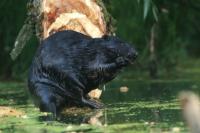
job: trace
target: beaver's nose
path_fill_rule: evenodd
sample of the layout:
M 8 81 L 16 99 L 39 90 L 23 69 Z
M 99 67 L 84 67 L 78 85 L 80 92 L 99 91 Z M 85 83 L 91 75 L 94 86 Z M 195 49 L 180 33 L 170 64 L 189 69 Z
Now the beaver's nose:
M 138 52 L 136 50 L 133 55 L 133 57 L 135 60 L 138 56 Z
M 138 52 L 134 51 L 135 52 L 129 52 L 128 54 L 128 58 L 136 59 L 138 55 Z

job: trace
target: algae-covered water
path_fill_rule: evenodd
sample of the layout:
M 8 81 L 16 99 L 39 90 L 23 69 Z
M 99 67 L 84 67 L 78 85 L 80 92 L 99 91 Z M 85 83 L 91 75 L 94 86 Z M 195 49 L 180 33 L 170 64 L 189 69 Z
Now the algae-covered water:
M 4 107 L 10 107 L 22 114 L 15 116 L 9 115 L 0 117 L 0 132 L 10 133 L 15 132 L 23 133 L 24 132 L 32 133 L 61 132 L 69 132 L 74 133 L 78 132 L 103 133 L 124 133 L 149 133 L 172 132 L 189 132 L 185 124 L 184 124 L 178 99 L 177 98 L 178 93 L 183 90 L 192 90 L 198 93 L 198 88 L 200 87 L 200 83 L 197 78 L 192 79 L 187 77 L 171 78 L 165 78 L 157 80 L 146 80 L 139 78 L 133 78 L 131 72 L 133 70 L 125 70 L 127 71 L 119 75 L 115 80 L 103 87 L 103 93 L 101 98 L 107 108 L 100 110 L 92 110 L 85 108 L 73 108 L 65 109 L 61 119 L 57 121 L 52 121 L 50 122 L 46 120 L 48 114 L 44 113 L 40 113 L 38 109 L 34 107 L 31 100 L 28 95 L 26 83 L 22 82 L 0 82 L 0 105 Z M 125 90 L 120 91 L 120 87 L 125 87 Z M 11 114 L 14 111 L 10 110 Z

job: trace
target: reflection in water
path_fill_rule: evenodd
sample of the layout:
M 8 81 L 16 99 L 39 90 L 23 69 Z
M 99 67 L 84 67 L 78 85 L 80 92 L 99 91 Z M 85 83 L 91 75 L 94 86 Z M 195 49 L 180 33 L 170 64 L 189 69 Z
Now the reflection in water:
M 63 113 L 59 121 L 53 121 L 50 126 L 46 126 L 45 118 L 47 118 L 30 102 L 26 93 L 24 84 L 14 83 L 0 83 L 0 102 L 1 106 L 12 107 L 20 110 L 25 113 L 27 117 L 22 118 L 22 117 L 17 118 L 9 117 L 2 118 L 0 129 L 2 131 L 12 132 L 19 129 L 19 132 L 30 131 L 30 129 L 36 130 L 45 129 L 46 132 L 55 130 L 71 132 L 88 132 L 86 131 L 104 132 L 104 129 L 114 132 L 123 131 L 132 131 L 161 132 L 187 132 L 186 125 L 184 125 L 181 110 L 177 96 L 182 90 L 189 90 L 199 94 L 200 82 L 192 79 L 186 80 L 150 80 L 146 81 L 130 79 L 118 78 L 108 84 L 104 90 L 101 98 L 103 103 L 106 105 L 106 109 L 100 110 L 93 110 L 86 108 L 67 108 Z M 192 118 L 188 115 L 184 115 L 188 118 Z M 190 111 L 191 107 L 187 106 Z
M 93 110 L 86 108 L 82 109 L 74 107 L 72 108 L 68 108 L 68 110 L 63 112 L 60 117 L 58 121 L 63 123 L 72 124 L 78 124 L 76 125 L 83 124 L 88 124 L 97 126 L 101 126 L 106 125 L 107 116 L 106 113 L 107 113 L 106 109 L 98 110 Z M 51 117 L 51 114 L 47 115 L 44 115 L 39 117 L 39 120 L 42 121 L 49 121 Z
M 105 128 L 113 127 L 113 125 L 122 126 L 127 125 L 127 130 L 130 129 L 130 130 L 138 128 L 145 130 L 150 127 L 150 129 L 152 132 L 167 128 L 167 131 L 176 130 L 182 130 L 185 126 L 182 119 L 181 111 L 177 97 L 178 93 L 183 90 L 190 90 L 194 91 L 198 93 L 200 92 L 198 89 L 200 85 L 199 81 L 176 81 L 172 80 L 164 81 L 166 80 L 148 81 L 139 81 L 128 79 L 124 80 L 116 80 L 107 85 L 106 90 L 103 90 L 102 99 L 103 103 L 106 105 L 106 109 L 100 110 L 93 110 L 86 108 L 67 108 L 62 115 L 60 121 L 59 119 L 59 124 L 68 125 L 94 125 L 98 127 Z M 14 85 L 13 87 L 3 87 L 5 91 L 1 91 L 0 94 L 3 100 L 1 101 L 2 105 L 8 105 L 8 103 L 11 105 L 26 105 L 28 99 L 24 91 L 16 90 Z M 29 116 L 34 112 L 33 117 L 29 117 L 34 119 L 41 115 L 38 110 L 33 112 L 33 106 L 31 103 L 31 107 L 26 106 L 22 108 L 28 111 L 27 115 Z M 43 121 L 48 120 L 47 117 L 41 116 L 39 119 L 39 124 L 43 123 Z M 11 102 L 5 99 L 12 99 L 15 98 L 17 102 Z M 89 126 L 88 129 L 92 129 Z
M 93 125 L 100 126 L 105 125 L 106 121 L 107 120 L 103 118 L 105 118 L 104 115 L 106 113 L 102 112 L 106 110 L 99 110 L 97 111 L 96 111 L 92 113 L 91 112 L 91 116 L 90 114 L 89 116 L 84 118 L 83 123 L 85 123 Z
M 177 97 L 178 93 L 182 90 L 186 90 L 192 88 L 193 85 L 198 86 L 198 84 L 189 82 L 143 82 L 145 81 L 140 82 L 126 81 L 127 82 L 113 83 L 109 84 L 104 92 L 102 96 L 102 101 L 106 104 L 107 108 L 102 110 L 93 110 L 86 108 L 82 109 L 78 108 L 68 108 L 62 115 L 60 122 L 71 124 L 83 124 L 83 123 L 100 126 L 113 124 L 136 123 L 134 122 L 145 123 L 150 123 L 154 125 L 165 122 L 171 125 L 175 125 L 183 121 L 182 118 L 180 109 L 178 104 Z M 127 92 L 120 92 L 120 86 L 125 86 L 126 84 L 129 88 Z
M 103 109 L 101 110 L 91 110 L 84 113 L 84 109 L 83 111 L 82 109 L 83 112 L 82 112 L 78 114 L 75 113 L 75 116 L 72 111 L 71 115 L 70 113 L 66 114 L 66 113 L 62 115 L 60 122 L 61 121 L 65 123 L 80 124 L 88 124 L 98 126 L 103 126 L 107 124 L 107 109 Z
M 199 84 L 195 82 L 179 82 L 169 81 L 155 82 L 135 81 L 129 80 L 121 81 L 119 82 L 115 81 L 107 86 L 108 89 L 104 92 L 102 96 L 103 102 L 107 104 L 108 109 L 107 113 L 108 117 L 108 124 L 120 123 L 141 122 L 157 122 L 155 123 L 164 122 L 169 122 L 172 124 L 174 124 L 182 121 L 180 109 L 178 104 L 177 97 L 178 93 L 183 90 L 194 90 L 194 85 L 199 87 Z M 121 93 L 119 88 L 124 85 L 128 85 L 129 91 L 126 93 Z
M 111 103 L 125 102 L 136 101 L 143 101 L 162 100 L 160 101 L 168 100 L 176 98 L 177 95 L 181 90 L 190 89 L 192 85 L 192 83 L 188 82 L 151 82 L 139 81 L 135 81 L 127 80 L 129 81 L 120 82 L 122 81 L 118 82 L 116 81 L 106 86 L 110 89 L 108 89 L 104 92 L 103 93 L 102 97 L 104 102 Z M 129 90 L 127 93 L 120 93 L 119 88 L 124 85 L 128 86 Z

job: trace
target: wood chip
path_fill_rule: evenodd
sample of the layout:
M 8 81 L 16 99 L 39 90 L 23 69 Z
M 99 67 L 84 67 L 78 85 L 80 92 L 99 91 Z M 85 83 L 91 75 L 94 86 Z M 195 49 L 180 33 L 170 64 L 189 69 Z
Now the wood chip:
M 4 117 L 13 116 L 19 117 L 23 115 L 23 113 L 17 110 L 10 107 L 0 106 L 0 117 Z
M 125 86 L 121 87 L 120 88 L 120 92 L 125 93 L 127 93 L 129 90 L 129 88 Z
M 99 99 L 102 93 L 102 90 L 98 89 L 94 89 L 96 90 L 93 90 L 88 93 L 89 97 L 96 99 Z

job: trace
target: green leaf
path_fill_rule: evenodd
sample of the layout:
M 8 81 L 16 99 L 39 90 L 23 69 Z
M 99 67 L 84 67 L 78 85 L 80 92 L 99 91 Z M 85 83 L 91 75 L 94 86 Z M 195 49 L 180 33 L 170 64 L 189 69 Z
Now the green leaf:
M 140 0 L 137 0 L 138 3 L 140 3 Z
M 17 37 L 15 42 L 14 47 L 11 52 L 10 54 L 12 59 L 15 60 L 22 51 L 25 46 L 30 39 L 32 35 L 32 29 L 31 25 L 27 24 L 24 24 L 19 33 Z
M 148 14 L 149 9 L 151 4 L 151 0 L 144 0 L 144 18 L 145 20 Z
M 156 6 L 154 4 L 152 9 L 153 15 L 156 21 L 158 21 L 158 10 Z

